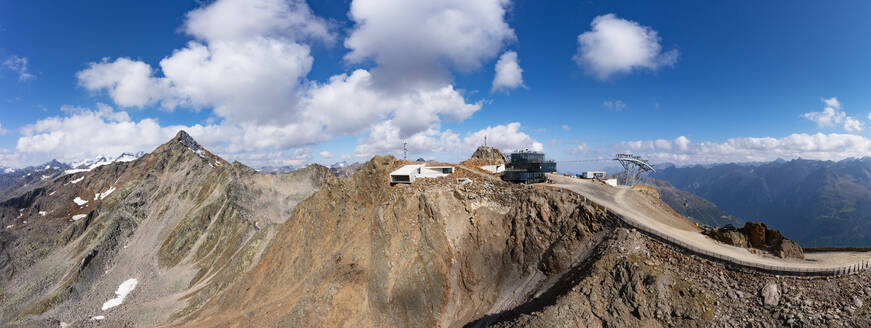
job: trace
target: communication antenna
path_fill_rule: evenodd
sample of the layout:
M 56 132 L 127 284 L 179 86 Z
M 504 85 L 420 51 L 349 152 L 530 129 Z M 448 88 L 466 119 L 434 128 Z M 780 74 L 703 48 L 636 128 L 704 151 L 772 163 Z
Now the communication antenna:
M 638 183 L 642 174 L 649 172 L 656 172 L 651 164 L 649 164 L 648 160 L 642 158 L 641 156 L 629 153 L 620 153 L 622 154 L 617 154 L 613 160 L 617 161 L 623 166 L 625 174 L 624 179 L 624 185 L 632 186 Z
M 484 141 L 484 145 L 486 148 L 487 144 L 487 137 L 485 134 Z
M 407 146 L 407 142 L 403 142 L 403 160 L 407 160 L 407 151 L 408 153 Z

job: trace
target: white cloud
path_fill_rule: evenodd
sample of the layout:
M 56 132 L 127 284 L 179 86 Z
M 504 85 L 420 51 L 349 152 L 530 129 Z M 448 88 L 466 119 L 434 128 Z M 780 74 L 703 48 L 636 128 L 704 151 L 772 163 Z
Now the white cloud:
M 616 111 L 621 111 L 627 107 L 627 104 L 625 103 L 621 100 L 617 100 L 615 101 L 605 101 L 603 102 L 603 106 L 609 109 Z
M 518 63 L 517 53 L 513 51 L 508 51 L 501 55 L 495 66 L 495 76 L 492 85 L 491 92 L 504 92 L 508 93 L 511 90 L 523 86 L 522 74 L 523 70 Z
M 206 41 L 246 41 L 262 37 L 293 40 L 308 39 L 317 39 L 329 43 L 335 42 L 335 36 L 326 20 L 315 16 L 304 0 L 220 0 L 209 5 L 193 10 L 187 14 L 184 30 L 187 34 Z
M 459 135 L 450 130 L 442 131 L 431 129 L 417 133 L 407 138 L 401 138 L 397 127 L 393 126 L 391 121 L 386 121 L 377 125 L 366 140 L 356 147 L 354 156 L 365 158 L 377 154 L 390 154 L 401 155 L 404 143 L 406 143 L 410 154 L 448 154 L 455 158 L 467 159 L 476 148 L 484 143 L 484 139 L 486 135 L 488 145 L 506 151 L 511 151 L 524 148 L 543 152 L 543 145 L 521 131 L 521 124 L 516 122 L 505 125 L 497 125 L 474 132 L 468 133 L 461 140 Z
M 511 151 L 526 148 L 536 151 L 544 151 L 543 144 L 535 140 L 527 134 L 521 131 L 521 124 L 517 122 L 513 122 L 506 125 L 498 125 L 486 128 L 468 135 L 463 140 L 469 150 L 472 151 L 478 146 L 482 145 L 483 138 L 487 135 L 487 141 L 488 145 L 504 151 Z
M 858 133 L 862 131 L 864 127 L 864 122 L 863 122 L 852 117 L 846 117 L 844 123 L 844 129 L 848 132 L 854 133 Z
M 482 102 L 467 103 L 461 92 L 445 81 L 397 90 L 378 87 L 373 73 L 363 69 L 333 76 L 325 84 L 305 80 L 313 61 L 308 45 L 302 40 L 310 39 L 332 42 L 334 36 L 325 20 L 315 16 L 304 1 L 262 0 L 254 1 L 218 0 L 189 13 L 182 30 L 196 39 L 162 60 L 156 70 L 145 62 L 122 58 L 92 63 L 77 75 L 80 85 L 91 91 L 106 91 L 116 104 L 123 107 L 139 107 L 157 105 L 170 111 L 179 106 L 197 110 L 209 107 L 221 120 L 221 126 L 241 136 L 225 145 L 227 152 L 238 153 L 260 150 L 282 150 L 326 141 L 338 134 L 359 134 L 389 119 L 403 138 L 431 129 L 438 130 L 443 120 L 463 121 L 481 108 Z M 450 33 L 469 32 L 474 40 L 453 40 L 481 46 L 490 41 L 496 42 L 486 47 L 496 54 L 503 43 L 488 38 L 508 39 L 497 31 L 503 15 L 503 3 L 469 5 L 459 2 L 442 6 L 442 12 L 430 13 L 414 5 L 406 4 L 390 10 L 408 10 L 410 15 L 433 15 L 433 23 L 443 23 Z M 471 46 L 462 46 L 443 40 L 443 44 L 428 48 L 440 62 L 447 55 L 456 66 L 471 67 L 470 63 L 487 59 L 489 52 L 476 48 L 476 54 L 465 53 Z M 348 38 L 348 43 L 363 46 L 366 35 L 391 22 L 382 21 L 393 16 L 376 14 L 370 17 L 364 9 L 372 3 L 356 1 L 351 7 L 362 10 L 355 33 L 363 33 Z M 420 46 L 404 43 L 404 38 L 377 41 L 394 51 Z M 499 18 L 491 27 L 469 25 L 469 21 L 494 19 Z
M 759 138 L 748 137 L 740 138 L 732 138 L 722 142 L 693 142 L 683 136 L 670 140 L 654 140 L 621 142 L 614 146 L 614 152 L 629 151 L 642 154 L 655 162 L 661 163 L 669 162 L 681 165 L 732 162 L 745 162 L 770 161 L 779 158 L 791 159 L 798 158 L 825 160 L 839 160 L 852 157 L 864 157 L 871 153 L 871 140 L 858 135 L 846 134 L 803 134 L 792 134 L 782 138 L 765 137 Z
M 504 20 L 509 0 L 479 0 L 475 1 L 459 0 L 431 1 L 379 0 L 353 0 L 351 6 L 349 16 L 356 24 L 344 44 L 350 51 L 345 57 L 350 63 L 359 63 L 369 60 L 374 61 L 379 66 L 375 72 L 379 85 L 395 89 L 429 87 L 450 83 L 450 68 L 469 71 L 479 68 L 483 62 L 497 55 L 505 44 L 515 39 L 515 33 Z
M 848 116 L 845 112 L 841 111 L 841 105 L 836 97 L 821 100 L 827 105 L 821 112 L 810 112 L 802 114 L 803 117 L 816 123 L 821 128 L 832 127 L 843 124 L 843 128 L 848 132 L 855 133 L 861 132 L 864 127 L 864 122 Z
M 565 131 L 570 131 L 571 129 L 571 127 L 567 125 L 565 125 L 565 124 L 560 127 Z
M 595 17 L 591 23 L 591 30 L 578 35 L 578 50 L 573 58 L 577 64 L 586 68 L 598 78 L 604 80 L 615 74 L 630 72 L 635 69 L 642 68 L 654 70 L 664 66 L 672 66 L 678 59 L 678 50 L 672 50 L 662 53 L 661 39 L 656 31 L 649 27 L 640 25 L 636 22 L 618 18 L 614 13 Z
M 99 62 L 93 62 L 89 64 L 87 69 L 76 73 L 79 85 L 93 91 L 105 89 L 116 104 L 125 107 L 140 107 L 157 102 L 165 96 L 167 85 L 159 80 L 154 79 L 152 69 L 148 64 L 140 61 L 135 61 L 128 58 L 120 58 L 110 62 L 108 58 L 104 58 Z
M 566 153 L 572 155 L 585 154 L 590 152 L 590 150 L 586 144 L 579 144 L 567 149 L 566 148 Z
M 28 71 L 28 59 L 25 57 L 11 56 L 3 62 L 3 65 L 9 69 L 19 74 L 18 81 L 20 82 L 24 82 L 32 80 L 36 78 L 36 76 Z
M 319 154 L 319 156 L 326 159 L 331 158 L 334 156 L 328 151 L 321 151 Z
M 8 132 L 7 130 L 3 128 L 2 123 L 1 121 L 0 123 L 0 135 L 4 135 Z
M 18 139 L 16 150 L 23 153 L 46 153 L 61 160 L 70 161 L 91 157 L 102 151 L 113 156 L 125 151 L 150 150 L 169 139 L 177 132 L 178 127 L 161 127 L 156 120 L 146 119 L 136 122 L 127 119 L 117 120 L 119 118 L 127 118 L 126 113 L 88 110 L 84 108 L 65 107 L 72 115 L 64 117 L 50 117 L 38 121 L 21 129 L 22 137 Z

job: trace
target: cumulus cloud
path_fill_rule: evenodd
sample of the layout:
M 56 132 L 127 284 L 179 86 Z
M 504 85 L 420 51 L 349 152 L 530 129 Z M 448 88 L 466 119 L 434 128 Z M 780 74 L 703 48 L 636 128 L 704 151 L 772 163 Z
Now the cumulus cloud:
M 377 125 L 366 141 L 357 146 L 354 153 L 356 157 L 367 157 L 377 154 L 400 154 L 403 148 L 403 143 L 406 143 L 410 154 L 450 154 L 462 158 L 466 158 L 479 146 L 484 144 L 484 138 L 486 135 L 488 145 L 505 151 L 527 148 L 532 150 L 543 151 L 543 145 L 525 133 L 521 131 L 521 124 L 516 122 L 488 127 L 478 131 L 468 133 L 462 138 L 451 130 L 441 131 L 434 129 L 423 131 L 406 138 L 401 138 L 397 127 L 393 126 L 391 121 L 386 121 Z
M 513 32 L 503 21 L 505 2 L 495 1 L 467 4 L 461 1 L 435 5 L 401 2 L 389 7 L 390 15 L 369 11 L 374 4 L 365 0 L 352 2 L 351 15 L 357 24 L 345 43 L 352 49 L 347 60 L 373 59 L 378 65 L 374 71 L 362 69 L 333 76 L 323 83 L 306 80 L 313 61 L 307 41 L 334 42 L 335 36 L 329 23 L 315 15 L 303 0 L 218 0 L 187 14 L 182 30 L 195 39 L 162 60 L 157 69 L 144 62 L 127 58 L 105 59 L 92 63 L 77 74 L 80 86 L 95 92 L 106 91 L 115 103 L 122 107 L 158 106 L 170 111 L 176 108 L 211 109 L 221 122 L 220 126 L 238 134 L 237 139 L 224 146 L 227 151 L 239 153 L 255 150 L 281 151 L 326 141 L 339 134 L 376 133 L 375 126 L 388 122 L 403 139 L 428 130 L 439 130 L 443 121 L 463 121 L 481 108 L 482 102 L 469 103 L 449 81 L 426 77 L 426 83 L 397 90 L 378 85 L 376 74 L 389 75 L 382 66 L 395 64 L 378 59 L 402 55 L 414 69 L 397 73 L 413 75 L 417 72 L 452 68 L 471 69 L 498 53 L 504 41 L 513 38 Z M 456 38 L 414 45 L 406 40 L 424 40 L 411 29 L 396 29 L 393 15 L 423 18 L 443 29 L 424 31 L 435 36 Z M 402 37 L 373 40 L 369 38 L 383 35 L 387 25 Z M 384 48 L 371 48 L 373 41 Z M 406 51 L 414 51 L 419 57 L 412 56 Z
M 468 148 L 467 149 L 473 150 L 478 146 L 482 145 L 483 138 L 486 136 L 488 145 L 506 151 L 510 151 L 527 148 L 536 151 L 544 151 L 543 144 L 535 140 L 527 134 L 521 131 L 521 124 L 517 122 L 513 122 L 505 125 L 498 125 L 486 128 L 468 135 L 463 139 Z
M 220 0 L 209 5 L 193 10 L 187 14 L 187 19 L 184 29 L 186 33 L 201 40 L 212 41 L 246 41 L 262 37 L 277 39 L 299 40 L 304 39 L 315 39 L 330 43 L 335 42 L 335 36 L 326 20 L 315 15 L 304 0 Z
M 799 158 L 823 160 L 838 160 L 854 157 L 864 157 L 871 153 L 871 140 L 858 135 L 846 134 L 806 134 L 792 134 L 782 138 L 765 137 L 757 138 L 749 137 L 729 139 L 723 142 L 712 142 L 708 141 L 694 142 L 684 136 L 673 139 L 646 140 L 622 142 L 615 145 L 613 151 L 618 152 L 629 151 L 643 154 L 655 162 L 663 163 L 668 162 L 681 165 L 732 162 L 745 162 L 770 161 L 779 158 Z
M 28 59 L 25 57 L 11 56 L 2 63 L 7 68 L 17 73 L 18 73 L 18 82 L 24 82 L 32 80 L 36 78 L 36 76 L 28 71 Z
M 492 85 L 491 92 L 503 92 L 507 93 L 511 90 L 523 86 L 522 74 L 523 70 L 519 65 L 516 52 L 512 51 L 508 51 L 501 55 L 495 66 L 495 76 Z
M 1 121 L 0 123 L 0 135 L 4 135 L 8 132 L 7 130 L 3 128 L 2 123 Z
M 845 112 L 841 111 L 841 105 L 836 97 L 825 99 L 821 99 L 826 105 L 821 112 L 810 112 L 802 114 L 803 117 L 816 123 L 820 128 L 833 127 L 837 125 L 843 125 L 844 130 L 848 132 L 855 133 L 861 132 L 864 127 L 864 122 L 848 116 Z
M 503 20 L 510 2 L 506 0 L 480 0 L 476 1 L 458 0 L 434 1 L 376 0 L 353 0 L 351 6 L 349 16 L 356 23 L 344 44 L 350 51 L 345 57 L 350 63 L 359 63 L 372 60 L 378 67 L 375 72 L 380 86 L 391 88 L 413 88 L 438 86 L 450 82 L 450 68 L 468 72 L 479 68 L 483 62 L 496 56 L 507 43 L 515 39 L 514 30 Z
M 171 138 L 180 130 L 185 130 L 206 147 L 229 160 L 242 160 L 247 164 L 256 166 L 271 165 L 296 165 L 310 158 L 308 148 L 276 147 L 283 144 L 282 138 L 293 138 L 295 131 L 291 129 L 266 129 L 261 126 L 251 126 L 223 123 L 219 124 L 169 125 L 163 126 L 155 119 L 147 118 L 136 121 L 130 119 L 128 113 L 117 110 L 108 105 L 98 104 L 96 109 L 74 106 L 64 106 L 60 109 L 67 115 L 49 117 L 23 127 L 16 146 L 19 162 L 33 164 L 54 158 L 64 161 L 74 161 L 93 157 L 99 154 L 115 156 L 123 152 L 150 151 Z
M 676 49 L 663 52 L 660 43 L 661 39 L 656 31 L 649 27 L 643 26 L 636 22 L 618 18 L 614 13 L 595 17 L 591 23 L 591 30 L 578 35 L 578 50 L 573 58 L 577 64 L 585 68 L 599 79 L 604 80 L 615 74 L 631 72 L 636 69 L 645 69 L 656 70 L 664 66 L 673 66 L 679 55 Z
M 333 157 L 333 155 L 328 151 L 321 151 L 319 154 L 320 157 L 323 158 L 328 159 Z
M 571 129 L 571 127 L 567 125 L 565 125 L 565 124 L 560 127 L 565 131 L 570 131 Z
M 579 144 L 567 149 L 566 148 L 566 153 L 571 155 L 586 154 L 590 152 L 590 150 L 586 144 Z
M 22 137 L 17 140 L 16 151 L 28 154 L 45 153 L 56 157 L 61 160 L 72 161 L 95 156 L 97 151 L 113 155 L 126 151 L 150 150 L 173 136 L 180 127 L 161 127 L 155 119 L 144 119 L 137 122 L 131 121 L 126 113 L 104 108 L 99 110 L 68 106 L 64 108 L 70 115 L 62 117 L 49 117 L 21 128 Z
M 603 106 L 611 110 L 617 111 L 621 111 L 627 107 L 627 104 L 625 103 L 621 100 L 616 100 L 614 101 L 605 101 L 603 102 Z
M 306 159 L 290 151 L 329 140 L 338 135 L 369 133 L 362 148 L 381 149 L 399 146 L 399 141 L 387 147 L 386 142 L 431 135 L 438 132 L 443 121 L 462 122 L 481 108 L 482 102 L 466 102 L 462 92 L 450 84 L 450 69 L 471 70 L 498 54 L 504 43 L 514 38 L 513 32 L 504 21 L 506 1 L 485 1 L 468 4 L 462 1 L 434 4 L 399 2 L 389 6 L 388 12 L 370 11 L 381 4 L 363 0 L 354 0 L 349 14 L 356 24 L 345 43 L 351 51 L 346 58 L 350 62 L 372 60 L 377 64 L 374 70 L 361 69 L 336 75 L 323 82 L 307 80 L 313 62 L 309 42 L 332 44 L 336 36 L 330 23 L 314 14 L 305 2 L 300 0 L 218 0 L 188 13 L 181 30 L 193 38 L 185 47 L 176 50 L 153 67 L 145 62 L 123 57 L 91 63 L 77 74 L 79 85 L 92 92 L 107 92 L 115 104 L 122 107 L 156 106 L 171 111 L 180 107 L 195 110 L 209 109 L 218 117 L 204 126 L 192 126 L 211 142 L 202 142 L 225 156 L 257 162 L 281 164 L 275 156 L 283 155 L 296 161 Z M 66 113 L 72 117 L 96 115 L 107 124 L 114 124 L 107 113 L 86 110 Z M 40 130 L 23 139 L 21 149 L 46 149 L 28 146 L 33 140 L 56 131 Z M 392 89 L 382 81 L 418 81 Z M 420 19 L 428 22 L 427 29 L 418 29 Z M 416 34 L 421 31 L 435 39 L 429 40 Z M 59 132 L 73 127 L 55 126 Z M 406 29 L 395 27 L 400 23 L 408 24 Z M 392 138 L 377 138 L 387 134 Z

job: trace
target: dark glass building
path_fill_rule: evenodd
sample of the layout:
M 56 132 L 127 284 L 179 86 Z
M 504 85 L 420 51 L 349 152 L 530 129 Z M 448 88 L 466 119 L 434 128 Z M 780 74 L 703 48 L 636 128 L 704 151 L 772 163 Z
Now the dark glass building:
M 503 180 L 516 183 L 532 183 L 543 182 L 546 180 L 545 173 L 556 171 L 556 164 L 554 161 L 546 160 L 544 153 L 531 151 L 527 150 L 523 150 L 510 154 L 510 161 L 506 164 L 506 168 L 502 175 Z

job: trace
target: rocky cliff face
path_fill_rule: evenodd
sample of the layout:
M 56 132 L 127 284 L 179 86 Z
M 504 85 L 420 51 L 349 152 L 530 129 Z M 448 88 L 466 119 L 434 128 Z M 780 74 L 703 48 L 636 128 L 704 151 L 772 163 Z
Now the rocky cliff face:
M 789 258 L 804 259 L 804 253 L 801 247 L 793 241 L 786 238 L 777 230 L 769 229 L 763 222 L 747 222 L 742 229 L 716 228 L 704 232 L 705 234 L 716 240 L 730 245 L 767 252 L 773 255 L 784 258 Z

